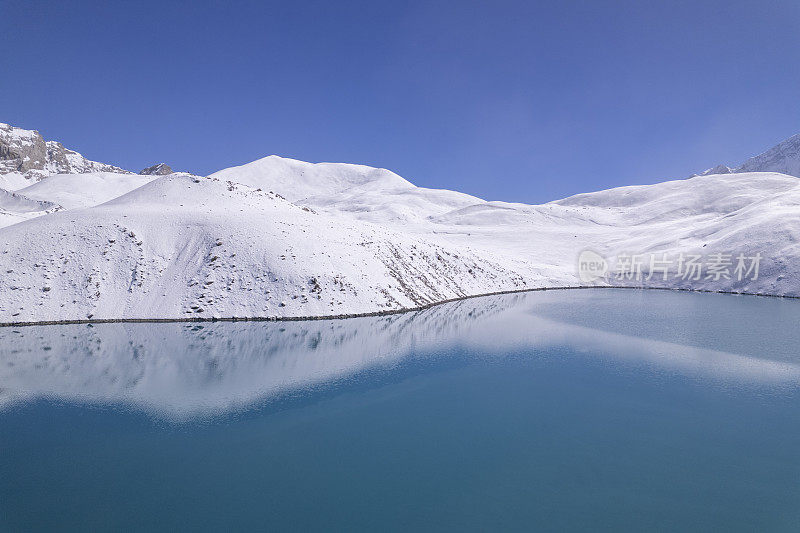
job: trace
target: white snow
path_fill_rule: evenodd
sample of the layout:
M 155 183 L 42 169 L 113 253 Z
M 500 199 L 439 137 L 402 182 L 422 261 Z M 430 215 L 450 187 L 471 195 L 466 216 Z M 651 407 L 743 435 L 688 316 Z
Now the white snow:
M 457 192 L 419 188 L 388 170 L 356 165 L 325 163 L 313 164 L 271 156 L 249 164 L 220 171 L 207 178 L 181 174 L 154 176 L 96 173 L 51 176 L 0 203 L 0 223 L 13 224 L 0 230 L 0 322 L 137 318 L 286 317 L 330 316 L 408 309 L 466 296 L 534 288 L 587 285 L 577 277 L 576 261 L 581 251 L 589 248 L 610 259 L 626 254 L 700 254 L 761 255 L 759 277 L 646 278 L 650 265 L 644 265 L 642 279 L 618 279 L 610 273 L 593 284 L 661 287 L 800 296 L 800 182 L 796 177 L 769 172 L 714 174 L 653 185 L 626 187 L 579 195 L 540 206 L 488 201 Z
M 13 224 L 60 209 L 57 204 L 47 201 L 39 201 L 15 192 L 10 192 L 0 188 L 0 227 L 4 227 Z
M 417 221 L 455 209 L 483 202 L 479 198 L 454 191 L 419 188 L 389 170 L 359 165 L 335 163 L 308 163 L 272 155 L 249 164 L 220 171 L 210 177 L 229 180 L 278 193 L 296 204 L 338 212 L 347 213 L 356 218 L 377 223 Z
M 0 188 L 7 191 L 15 191 L 26 187 L 35 181 L 35 180 L 18 172 L 10 172 L 5 174 L 0 174 Z
M 32 199 L 45 200 L 59 205 L 66 209 L 94 206 L 118 197 L 151 181 L 158 176 L 102 172 L 81 174 L 58 174 L 16 191 L 20 194 Z
M 247 164 L 222 170 L 209 176 L 223 180 L 230 180 L 257 188 L 275 192 L 282 191 L 284 196 L 291 201 L 296 201 L 313 196 L 328 196 L 339 193 L 355 187 L 363 187 L 387 190 L 407 189 L 415 186 L 391 171 L 366 166 L 336 163 L 310 163 L 272 155 Z

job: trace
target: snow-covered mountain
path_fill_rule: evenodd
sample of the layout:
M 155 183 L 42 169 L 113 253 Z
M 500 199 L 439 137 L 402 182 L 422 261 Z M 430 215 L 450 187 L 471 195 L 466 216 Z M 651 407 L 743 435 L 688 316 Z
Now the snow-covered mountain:
M 435 242 L 375 225 L 321 213 L 293 204 L 275 194 L 232 182 L 174 174 L 160 178 L 108 202 L 89 208 L 61 211 L 0 230 L 0 268 L 6 272 L 0 279 L 0 320 L 48 320 L 56 317 L 74 319 L 128 317 L 206 317 L 307 316 L 363 313 L 413 307 L 479 293 L 498 283 L 504 288 L 526 288 L 523 278 L 502 264 L 460 246 Z
M 419 188 L 391 171 L 359 165 L 304 162 L 272 156 L 202 178 L 183 173 L 140 175 L 103 172 L 55 175 L 0 198 L 0 220 L 9 225 L 0 231 L 0 323 L 63 320 L 138 318 L 309 317 L 372 313 L 415 308 L 452 299 L 496 292 L 571 286 L 633 286 L 692 289 L 800 296 L 800 179 L 775 172 L 716 174 L 646 186 L 625 187 L 579 195 L 540 206 L 488 201 L 457 192 Z M 588 280 L 579 275 L 579 258 L 587 251 L 606 261 L 603 272 Z
M 275 192 L 295 203 L 313 208 L 348 214 L 358 219 L 377 223 L 418 221 L 482 202 L 479 198 L 454 191 L 430 189 L 418 187 L 391 171 L 362 165 L 335 163 L 310 163 L 271 155 L 248 164 L 222 170 L 211 175 L 212 178 L 235 181 L 252 187 Z
M 44 140 L 38 131 L 19 128 L 0 122 L 0 188 L 7 190 L 16 190 L 27 186 L 53 174 L 76 174 L 98 172 L 129 173 L 125 170 L 111 165 L 88 160 L 79 153 L 64 147 L 60 142 Z
M 761 154 L 750 158 L 738 167 L 732 168 L 721 164 L 705 171 L 700 175 L 753 172 L 775 172 L 800 177 L 800 133 L 785 140 Z

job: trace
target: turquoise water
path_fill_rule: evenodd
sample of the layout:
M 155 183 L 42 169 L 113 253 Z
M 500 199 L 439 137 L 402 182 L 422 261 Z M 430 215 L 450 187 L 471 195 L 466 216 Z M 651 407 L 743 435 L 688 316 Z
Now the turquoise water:
M 392 317 L 284 323 L 123 324 L 0 328 L 0 530 L 308 530 L 797 531 L 800 526 L 800 301 L 726 295 L 627 290 L 578 290 L 480 298 Z

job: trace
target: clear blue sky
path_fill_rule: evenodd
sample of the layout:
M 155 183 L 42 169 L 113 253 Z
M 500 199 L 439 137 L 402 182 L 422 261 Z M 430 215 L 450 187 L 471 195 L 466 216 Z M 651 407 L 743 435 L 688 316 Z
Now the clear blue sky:
M 456 189 L 490 199 L 542 202 L 584 191 L 677 178 L 719 163 L 736 164 L 800 130 L 800 1 L 645 2 L 469 2 L 198 2 L 41 2 L 0 0 L 0 121 L 36 130 L 92 158 L 136 170 L 162 160 L 179 169 L 203 174 L 275 153 L 304 160 L 353 162 L 386 167 L 423 186 Z

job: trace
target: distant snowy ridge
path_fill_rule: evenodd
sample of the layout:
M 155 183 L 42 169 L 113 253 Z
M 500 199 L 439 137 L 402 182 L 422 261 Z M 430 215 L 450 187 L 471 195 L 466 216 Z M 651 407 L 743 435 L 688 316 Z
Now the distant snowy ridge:
M 19 189 L 54 174 L 75 174 L 97 172 L 130 173 L 125 170 L 114 166 L 89 160 L 79 153 L 64 147 L 61 143 L 54 141 L 45 141 L 38 131 L 19 128 L 0 122 L 0 188 L 11 190 Z
M 750 158 L 738 167 L 733 168 L 723 165 L 719 165 L 705 171 L 699 175 L 756 172 L 773 172 L 800 177 L 800 133 L 785 140 L 761 154 Z

